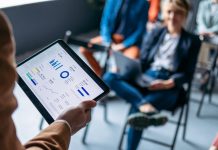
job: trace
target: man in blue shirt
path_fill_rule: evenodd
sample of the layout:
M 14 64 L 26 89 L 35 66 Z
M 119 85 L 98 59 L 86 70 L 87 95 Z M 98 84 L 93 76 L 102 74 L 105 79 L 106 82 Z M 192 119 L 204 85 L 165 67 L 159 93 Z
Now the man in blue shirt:
M 104 9 L 101 22 L 100 29 L 100 36 L 94 38 L 89 41 L 92 43 L 97 43 L 105 45 L 111 45 L 111 49 L 118 51 L 122 51 L 124 55 L 133 59 L 138 58 L 139 52 L 139 47 L 141 44 L 142 38 L 144 33 L 147 20 L 148 16 L 149 2 L 145 0 L 107 0 Z M 100 76 L 102 75 L 102 70 L 99 64 L 93 56 L 93 52 L 85 48 L 81 47 L 80 50 L 87 59 L 90 64 L 96 73 Z

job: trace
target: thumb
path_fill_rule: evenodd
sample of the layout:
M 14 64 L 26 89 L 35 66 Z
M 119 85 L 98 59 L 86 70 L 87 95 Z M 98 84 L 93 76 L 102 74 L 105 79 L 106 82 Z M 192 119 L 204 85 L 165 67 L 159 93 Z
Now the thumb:
M 79 106 L 85 109 L 85 110 L 90 109 L 96 106 L 96 101 L 92 100 L 89 100 L 81 102 Z

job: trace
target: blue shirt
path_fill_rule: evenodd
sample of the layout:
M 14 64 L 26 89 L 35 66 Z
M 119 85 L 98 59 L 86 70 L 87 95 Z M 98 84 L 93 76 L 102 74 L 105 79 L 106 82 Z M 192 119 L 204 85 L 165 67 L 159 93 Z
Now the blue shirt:
M 147 20 L 148 16 L 149 2 L 145 0 L 128 0 L 128 6 L 125 12 L 122 12 L 120 23 L 121 22 L 125 24 L 123 27 L 121 32 L 124 37 L 124 39 L 123 43 L 125 47 L 130 47 L 128 46 L 136 45 L 140 46 L 145 29 L 145 27 Z M 117 18 L 119 14 L 119 12 L 122 6 L 122 0 L 107 0 L 105 6 L 102 17 L 100 28 L 100 33 L 103 38 L 104 43 L 109 43 L 112 41 L 111 38 L 112 34 L 114 34 L 116 30 L 115 30 Z

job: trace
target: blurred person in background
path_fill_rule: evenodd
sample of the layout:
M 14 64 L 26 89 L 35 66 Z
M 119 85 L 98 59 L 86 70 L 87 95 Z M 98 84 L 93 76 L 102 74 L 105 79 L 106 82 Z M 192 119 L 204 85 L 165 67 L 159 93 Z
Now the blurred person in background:
M 140 47 L 145 30 L 146 25 L 148 16 L 149 2 L 146 0 L 106 0 L 105 6 L 103 12 L 100 27 L 100 35 L 90 40 L 90 43 L 100 44 L 107 45 L 107 46 L 111 45 L 111 49 L 116 51 L 120 51 L 126 56 L 130 58 L 135 59 L 139 56 Z M 97 75 L 102 76 L 102 69 L 97 60 L 93 57 L 94 52 L 81 46 L 80 51 L 85 57 Z

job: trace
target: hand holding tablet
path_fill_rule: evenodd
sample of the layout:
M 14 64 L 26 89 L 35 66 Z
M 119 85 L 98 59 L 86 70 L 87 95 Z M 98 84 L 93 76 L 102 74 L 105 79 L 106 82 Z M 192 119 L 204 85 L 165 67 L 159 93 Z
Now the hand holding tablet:
M 92 100 L 93 101 L 89 100 L 90 101 L 84 101 L 79 104 L 79 106 L 75 107 L 73 107 L 67 110 L 60 115 L 59 116 L 56 121 L 61 121 L 61 123 L 64 119 L 64 123 L 66 121 L 68 126 L 69 126 L 71 134 L 72 135 L 78 131 L 78 130 L 87 125 L 87 123 L 89 123 L 91 119 L 91 109 L 96 106 L 96 102 Z
M 104 96 L 109 92 L 109 88 L 105 84 L 75 53 L 75 52 L 61 40 L 58 40 L 32 56 L 23 62 L 18 65 L 17 70 L 19 76 L 18 83 L 39 111 L 47 121 L 49 123 L 50 123 L 57 119 L 58 116 L 69 108 L 77 106 L 83 101 L 93 99 L 97 101 Z

